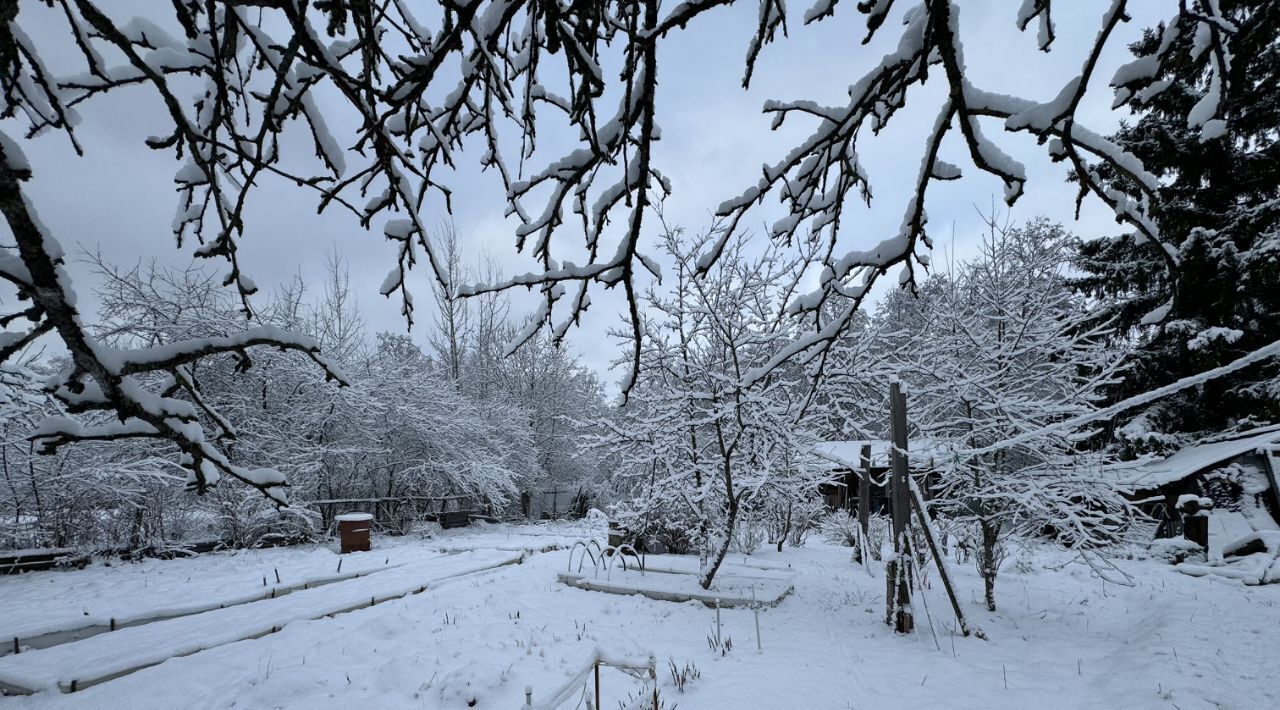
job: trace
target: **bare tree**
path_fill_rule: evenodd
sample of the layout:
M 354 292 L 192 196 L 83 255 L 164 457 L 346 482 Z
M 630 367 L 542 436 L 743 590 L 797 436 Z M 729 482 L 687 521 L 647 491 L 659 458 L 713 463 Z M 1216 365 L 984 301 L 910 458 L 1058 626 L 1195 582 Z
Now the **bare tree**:
M 962 264 L 952 275 L 931 277 L 939 283 L 909 310 L 891 305 L 882 312 L 889 333 L 879 353 L 909 386 L 913 404 L 912 419 L 940 474 L 937 505 L 956 521 L 972 524 L 975 561 L 984 582 L 987 607 L 995 611 L 995 584 L 1010 536 L 1031 537 L 1049 532 L 1062 546 L 1088 555 L 1121 539 L 1132 519 L 1132 510 L 1113 484 L 1098 472 L 1104 457 L 1080 445 L 1093 433 L 1088 428 L 1064 432 L 1043 431 L 1048 425 L 1099 409 L 1105 388 L 1116 381 L 1123 353 L 1109 344 L 1106 324 L 1089 323 L 1080 297 L 1069 290 L 1064 273 L 1075 239 L 1060 226 L 1040 219 L 1015 228 L 989 218 L 990 231 L 977 258 Z M 1019 441 L 1014 437 L 1029 433 L 1034 437 Z
M 105 12 L 92 0 L 25 1 L 0 8 L 0 115 L 25 119 L 27 135 L 60 130 L 78 152 L 77 110 L 101 95 L 139 86 L 159 100 L 172 126 L 146 146 L 174 154 L 180 201 L 173 235 L 199 257 L 223 260 L 246 315 L 256 288 L 239 256 L 248 196 L 260 183 L 278 178 L 315 193 L 319 209 L 342 208 L 366 228 L 378 223 L 399 254 L 380 291 L 397 297 L 410 324 L 415 312 L 406 274 L 425 256 L 437 281 L 463 297 L 524 286 L 539 293 L 534 317 L 515 339 L 523 343 L 545 324 L 557 343 L 590 305 L 590 287 L 619 288 L 625 297 L 632 356 L 623 391 L 630 392 L 641 365 L 640 274 L 658 269 L 642 249 L 642 237 L 656 228 L 652 207 L 672 188 L 653 159 L 660 133 L 657 89 L 663 43 L 679 32 L 718 28 L 702 19 L 734 0 L 691 0 L 664 9 L 658 0 L 473 0 L 438 4 L 419 18 L 406 2 L 243 0 L 174 3 L 165 28 L 147 16 Z M 914 286 L 917 268 L 928 265 L 925 198 L 933 181 L 959 179 L 961 170 L 937 157 L 946 138 L 957 133 L 975 167 L 1004 181 L 1009 204 L 1021 196 L 1027 173 L 983 129 L 1030 134 L 1046 145 L 1050 160 L 1069 162 L 1082 192 L 1100 199 L 1175 265 L 1150 215 L 1158 208 L 1154 180 L 1133 157 L 1079 123 L 1076 115 L 1118 24 L 1126 20 L 1127 0 L 1112 0 L 1076 77 L 1047 102 L 1005 95 L 966 71 L 959 9 L 952 0 L 858 2 L 868 40 L 896 13 L 901 21 L 897 46 L 852 83 L 848 103 L 830 108 L 806 99 L 765 104 L 776 126 L 788 119 L 814 121 L 813 133 L 764 170 L 759 182 L 716 208 L 728 227 L 695 263 L 707 274 L 752 208 L 774 193 L 790 213 L 772 227 L 771 236 L 780 246 L 819 239 L 827 246 L 811 265 L 820 287 L 790 302 L 797 336 L 744 376 L 754 382 L 793 357 L 821 358 L 848 326 L 874 280 L 901 264 L 901 283 Z M 206 356 L 233 352 L 248 366 L 251 347 L 272 346 L 305 352 L 332 379 L 343 379 L 320 358 L 316 342 L 258 326 L 236 335 L 140 351 L 110 352 L 94 342 L 81 323 L 56 239 L 43 228 L 22 185 L 41 169 L 28 163 L 13 139 L 0 139 L 0 206 L 16 241 L 0 258 L 0 274 L 25 300 L 0 318 L 5 327 L 25 319 L 31 328 L 0 345 L 0 362 L 45 333 L 54 333 L 70 351 L 73 367 L 55 391 L 72 412 L 113 412 L 120 424 L 81 430 L 70 420 L 45 432 L 46 450 L 77 440 L 151 436 L 175 443 L 198 491 L 227 473 L 279 496 L 280 474 L 232 466 L 197 421 L 198 399 L 184 383 L 184 369 Z M 429 197 L 448 205 L 452 192 L 442 176 L 473 137 L 485 146 L 480 165 L 496 170 L 505 188 L 505 210 L 519 220 L 514 247 L 538 260 L 541 269 L 488 284 L 450 285 L 447 262 L 423 223 Z M 905 105 L 910 88 L 940 81 L 947 94 L 921 143 L 921 166 L 899 230 L 868 250 L 838 251 L 836 238 L 849 201 L 871 199 L 867 174 L 859 161 L 859 141 L 888 125 Z M 1231 27 L 1211 0 L 1178 1 L 1171 11 L 1194 20 L 1216 62 L 1214 90 L 1188 116 L 1208 139 L 1217 133 L 1229 76 Z M 1159 67 L 1182 45 L 1163 41 L 1154 53 L 1118 68 L 1111 81 L 1121 100 L 1153 94 Z M 763 46 L 787 33 L 787 12 L 781 0 L 758 0 L 759 22 L 749 41 L 742 86 L 748 85 Z M 1038 47 L 1048 52 L 1055 38 L 1050 0 L 1025 0 L 1013 19 L 1020 29 L 1039 21 Z M 565 152 L 538 151 L 539 111 L 568 127 L 579 143 Z M 283 155 L 282 135 L 294 127 L 310 137 L 316 160 L 306 166 Z M 64 44 L 38 45 L 22 27 L 27 22 L 65 22 Z M 53 76 L 41 58 L 60 52 L 84 58 L 83 72 Z M 332 136 L 325 119 L 334 102 L 359 124 L 353 135 Z M 804 15 L 804 22 L 832 21 L 837 3 L 821 0 Z M 157 390 L 139 386 L 137 374 L 162 373 L 173 382 Z M 1098 177 L 1103 167 L 1120 180 L 1107 188 Z M 618 224 L 614 246 L 604 244 L 610 224 Z M 578 238 L 561 237 L 576 223 Z
M 457 228 L 451 223 L 447 223 L 437 230 L 436 236 L 445 264 L 447 279 L 443 282 L 432 283 L 437 309 L 435 316 L 435 328 L 431 341 L 436 354 L 445 362 L 450 376 L 455 381 L 460 378 L 469 334 L 470 315 L 467 303 L 452 290 L 454 284 L 462 283 L 464 275 Z
M 732 243 L 717 266 L 703 278 L 697 278 L 694 249 L 707 239 L 684 246 L 674 230 L 667 235 L 666 248 L 676 262 L 676 284 L 670 297 L 648 291 L 641 377 L 618 418 L 600 422 L 604 432 L 589 443 L 609 449 L 617 460 L 620 477 L 631 481 L 634 499 L 625 507 L 639 535 L 677 534 L 701 555 L 700 584 L 709 589 L 731 545 L 744 511 L 803 503 L 816 493 L 821 473 L 811 460 L 812 437 L 803 418 L 804 390 L 795 386 L 800 373 L 779 371 L 744 386 L 747 372 L 763 364 L 778 341 L 790 337 L 776 315 L 800 278 L 802 258 L 787 258 L 775 248 L 756 258 L 748 257 L 742 239 Z

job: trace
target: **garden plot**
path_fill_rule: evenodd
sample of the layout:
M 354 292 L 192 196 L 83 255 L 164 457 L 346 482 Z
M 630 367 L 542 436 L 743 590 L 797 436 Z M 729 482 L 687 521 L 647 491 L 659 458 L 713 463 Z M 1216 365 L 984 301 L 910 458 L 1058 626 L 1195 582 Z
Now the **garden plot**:
M 68 640 L 102 630 L 131 625 L 239 604 L 366 574 L 422 558 L 426 550 L 406 545 L 389 545 L 372 552 L 339 556 L 327 547 L 315 546 L 210 553 L 183 559 L 109 563 L 99 562 L 84 570 L 36 572 L 5 578 L 0 606 L 0 639 L 4 639 L 3 653 L 12 652 L 12 639 L 19 638 L 21 645 L 46 646 L 62 637 Z
M 794 589 L 794 574 L 783 569 L 759 565 L 726 563 L 722 565 L 710 589 L 703 589 L 699 582 L 698 560 L 694 558 L 665 555 L 646 557 L 642 569 L 634 559 L 623 565 L 623 558 L 606 559 L 594 569 L 574 564 L 571 556 L 569 571 L 558 573 L 558 579 L 564 584 L 584 590 L 627 595 L 640 595 L 654 600 L 678 602 L 697 601 L 710 606 L 732 607 L 751 606 L 775 606 Z
M 283 597 L 242 604 L 125 629 L 50 648 L 0 658 L 0 685 L 11 692 L 72 691 L 124 675 L 178 656 L 272 633 L 293 622 L 338 614 L 421 591 L 439 581 L 521 561 L 522 554 L 492 551 L 440 556 L 357 579 L 297 592 Z
M 1147 559 L 1116 559 L 1133 586 L 1104 582 L 1060 552 L 1032 546 L 1007 563 L 997 588 L 998 612 L 985 611 L 981 581 L 971 563 L 952 567 L 960 603 L 972 624 L 986 631 L 986 641 L 955 633 L 945 594 L 927 569 L 914 634 L 900 636 L 884 625 L 884 578 L 850 562 L 850 550 L 811 540 L 805 548 L 732 556 L 726 574 L 793 575 L 794 591 L 779 606 L 758 615 L 745 608 L 708 609 L 701 603 L 678 604 L 583 590 L 556 582 L 569 563 L 567 551 L 530 556 L 525 562 L 431 584 L 427 591 L 336 616 L 291 622 L 279 632 L 178 657 L 75 693 L 43 692 L 0 700 L 2 710 L 241 708 L 505 710 L 523 706 L 525 686 L 532 686 L 535 706 L 555 697 L 598 651 L 633 661 L 655 656 L 664 706 L 703 710 L 915 708 L 1077 710 L 1085 707 L 1163 710 L 1219 707 L 1246 710 L 1280 707 L 1274 667 L 1280 644 L 1280 585 L 1246 586 L 1235 580 L 1190 578 L 1171 565 Z M 643 689 L 640 681 L 607 668 L 602 671 L 602 707 L 614 708 Z M 691 572 L 698 567 L 694 558 L 649 556 L 647 567 Z M 436 541 L 448 545 L 491 535 L 493 530 Z M 101 653 L 86 641 L 61 647 Z M 382 573 L 328 587 L 369 583 Z M 530 538 L 515 528 L 505 544 Z M 714 633 L 726 640 L 717 650 L 708 643 Z M 275 600 L 286 603 L 326 587 Z
M 603 540 L 606 533 L 603 523 L 595 524 L 584 521 L 570 521 L 551 524 L 508 525 L 477 522 L 468 529 L 454 529 L 438 533 L 429 544 L 433 549 L 451 552 L 457 552 L 484 549 L 538 553 L 572 548 L 576 542 L 591 539 Z
M 567 564 L 568 552 L 534 555 L 521 564 L 436 584 L 426 592 L 330 618 L 292 623 L 280 632 L 180 657 L 74 694 L 41 693 L 0 702 L 17 710 L 126 708 L 136 710 L 240 708 L 510 710 L 522 706 L 527 685 L 537 706 L 576 677 L 598 648 L 627 660 L 656 657 L 664 706 L 703 710 L 942 708 L 994 710 L 1108 708 L 1163 710 L 1219 707 L 1246 710 L 1280 707 L 1274 667 L 1280 646 L 1280 585 L 1249 587 L 1230 580 L 1194 579 L 1152 560 L 1118 560 L 1134 586 L 1103 583 L 1086 568 L 1051 550 L 1031 549 L 1002 571 L 996 614 L 984 610 L 981 580 L 970 563 L 953 567 L 961 604 L 973 624 L 987 632 L 988 641 L 954 634 L 945 595 L 933 578 L 917 606 L 917 631 L 900 637 L 884 624 L 884 581 L 850 562 L 849 550 L 812 541 L 804 549 L 760 550 L 746 559 L 752 567 L 790 568 L 796 589 L 782 604 L 760 615 L 760 651 L 753 611 L 737 608 L 721 609 L 722 634 L 732 649 L 711 650 L 707 637 L 716 632 L 716 612 L 698 603 L 675 604 L 646 598 L 584 591 L 555 582 Z M 613 708 L 642 689 L 639 681 L 605 668 L 602 707 Z M 670 664 L 692 668 L 681 691 L 673 680 Z M 648 560 L 693 570 L 696 559 Z
M 272 584 L 264 577 L 264 587 L 255 587 L 253 592 L 239 591 L 215 594 L 208 598 L 184 600 L 147 607 L 133 607 L 116 612 L 105 618 L 100 615 L 67 615 L 51 618 L 35 619 L 14 628 L 12 644 L 2 645 L 0 656 L 20 651 L 27 652 L 85 639 L 98 634 L 257 601 L 282 597 L 290 593 L 366 576 L 399 567 L 388 562 L 370 569 L 307 577 L 297 582 Z
M 655 600 L 677 602 L 698 601 L 710 606 L 735 607 L 759 605 L 775 606 L 794 589 L 791 581 L 756 577 L 741 577 L 722 573 L 717 575 L 710 589 L 703 589 L 695 573 L 629 569 L 612 571 L 599 577 L 589 574 L 560 573 L 559 578 L 564 584 L 584 590 L 626 595 L 639 595 Z

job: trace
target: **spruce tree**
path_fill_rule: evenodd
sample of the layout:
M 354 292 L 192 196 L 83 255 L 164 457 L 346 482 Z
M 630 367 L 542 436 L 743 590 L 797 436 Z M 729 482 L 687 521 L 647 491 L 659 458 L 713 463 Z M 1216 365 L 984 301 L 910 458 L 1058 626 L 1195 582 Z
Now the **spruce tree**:
M 1201 51 L 1208 26 L 1194 4 L 1176 20 L 1179 32 L 1152 83 L 1120 93 L 1138 118 L 1112 137 L 1143 162 L 1161 183 L 1158 225 L 1167 243 L 1177 245 L 1177 266 L 1170 272 L 1158 247 L 1129 234 L 1085 242 L 1078 251 L 1076 288 L 1096 299 L 1098 317 L 1115 319 L 1124 343 L 1135 345 L 1127 377 L 1111 394 L 1118 399 L 1218 366 L 1280 338 L 1280 90 L 1280 0 L 1221 0 L 1219 7 L 1233 34 L 1226 92 L 1215 119 L 1225 121 L 1225 131 L 1188 125 L 1188 113 L 1214 85 L 1212 51 Z M 1280 366 L 1271 361 L 1157 403 L 1118 422 L 1114 431 L 1126 451 L 1165 449 L 1200 434 L 1280 420 Z M 1170 34 L 1161 25 L 1130 48 L 1136 57 L 1154 57 Z

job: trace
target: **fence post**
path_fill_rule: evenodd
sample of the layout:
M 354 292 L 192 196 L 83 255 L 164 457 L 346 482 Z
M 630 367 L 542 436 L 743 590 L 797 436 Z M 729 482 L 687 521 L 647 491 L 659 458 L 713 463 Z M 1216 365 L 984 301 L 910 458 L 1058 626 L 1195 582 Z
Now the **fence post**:
M 899 382 L 892 382 L 890 386 L 891 442 L 893 446 L 891 453 L 892 468 L 890 497 L 891 505 L 893 540 L 895 557 L 891 565 L 886 569 L 887 599 L 889 612 L 887 621 L 900 633 L 909 633 L 913 627 L 907 566 L 904 560 L 910 553 L 909 537 L 908 476 L 906 401 Z
M 531 685 L 526 685 L 524 690 L 525 696 L 525 702 L 522 708 L 530 709 L 533 707 L 532 702 L 532 695 L 533 691 Z
M 866 444 L 861 447 L 861 471 L 858 481 L 858 520 L 864 539 L 869 539 L 870 489 L 870 481 L 872 466 L 872 445 Z

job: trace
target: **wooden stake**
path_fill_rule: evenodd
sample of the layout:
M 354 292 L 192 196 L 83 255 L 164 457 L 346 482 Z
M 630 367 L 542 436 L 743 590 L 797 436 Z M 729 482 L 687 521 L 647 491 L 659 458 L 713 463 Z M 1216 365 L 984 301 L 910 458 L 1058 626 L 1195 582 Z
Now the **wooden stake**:
M 872 463 L 872 448 L 870 444 L 864 444 L 861 449 L 861 464 L 862 470 L 858 483 L 859 487 L 858 516 L 862 539 L 862 556 L 864 568 L 870 570 L 870 562 L 869 558 L 871 543 L 869 536 L 870 499 Z
M 971 632 L 965 617 L 956 597 L 946 565 L 937 541 L 934 536 L 932 528 L 921 493 L 915 483 L 910 481 L 910 499 L 919 521 L 950 602 L 954 613 L 963 635 L 967 637 Z M 975 636 L 985 639 L 985 635 L 981 630 L 977 630 Z
M 907 436 L 906 402 L 899 381 L 890 384 L 891 435 L 893 447 L 891 454 L 892 471 L 890 492 L 892 525 L 895 558 L 887 568 L 887 598 L 888 608 L 887 621 L 900 633 L 909 633 L 913 628 L 914 624 L 910 603 L 910 593 L 905 556 L 910 554 L 907 532 L 909 526 Z
M 716 634 L 717 645 L 722 643 L 721 622 L 720 601 L 717 597 L 715 601 Z
M 759 616 L 759 604 L 756 598 L 755 588 L 753 584 L 752 589 L 752 596 L 753 600 L 752 607 L 755 619 L 755 625 L 757 636 L 757 644 L 758 652 L 762 652 L 762 643 Z

